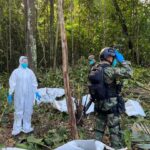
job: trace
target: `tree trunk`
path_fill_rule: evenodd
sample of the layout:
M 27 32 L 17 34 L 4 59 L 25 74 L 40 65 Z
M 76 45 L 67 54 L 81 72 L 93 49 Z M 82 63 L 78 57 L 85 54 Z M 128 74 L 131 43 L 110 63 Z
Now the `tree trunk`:
M 36 73 L 37 65 L 37 55 L 36 46 L 35 31 L 36 27 L 35 20 L 36 17 L 35 12 L 34 0 L 24 0 L 25 8 L 26 24 L 26 51 L 29 59 L 29 63 L 32 70 L 33 69 Z
M 9 63 L 10 68 L 12 68 L 11 65 L 12 67 L 12 62 L 11 64 L 12 60 L 11 62 L 12 58 L 12 43 L 11 34 L 12 30 L 11 32 L 12 17 L 12 0 L 9 0 L 9 55 L 8 60 L 10 57 L 10 62 L 9 60 L 10 64 Z M 8 70 L 9 68 L 9 67 L 7 68 Z
M 55 43 L 54 52 L 54 56 L 53 67 L 56 72 L 57 62 L 57 54 L 58 42 L 59 28 L 60 24 L 59 26 L 59 19 L 57 15 L 57 26 L 56 30 Z
M 37 36 L 38 38 L 36 39 L 38 39 L 37 42 L 37 43 L 40 42 L 42 48 L 43 56 L 41 60 L 40 60 L 38 64 L 41 65 L 41 63 L 43 63 L 45 68 L 46 68 L 46 62 L 47 64 L 46 59 L 46 52 L 44 42 L 42 41 L 40 29 L 38 31 L 39 23 L 38 24 L 39 12 L 38 14 L 39 5 L 38 0 L 36 4 L 37 5 L 36 18 L 36 30 Z M 38 40 L 39 40 L 39 41 L 38 42 Z
M 67 41 L 65 28 L 64 21 L 63 9 L 62 4 L 62 0 L 58 0 L 58 7 L 60 28 L 61 35 L 62 51 L 63 68 L 63 71 L 64 85 L 65 91 L 67 102 L 67 106 L 70 120 L 71 134 L 73 139 L 77 139 L 78 138 L 78 134 L 77 130 L 75 114 L 73 107 L 73 102 L 71 96 L 70 86 L 69 84 L 68 67 L 68 52 Z
M 73 24 L 73 13 L 74 5 L 73 0 L 71 0 L 70 4 L 70 8 L 71 18 L 70 17 L 71 25 L 71 57 L 72 65 L 74 65 L 74 37 Z
M 78 39 L 76 45 L 75 43 L 76 46 L 75 51 L 79 52 L 78 53 L 78 55 L 77 53 L 75 57 L 74 55 L 74 62 L 76 59 L 80 59 L 80 58 L 82 54 L 81 53 L 81 41 L 80 43 L 81 39 L 81 13 L 79 13 L 78 17 L 79 15 L 78 22 Z M 78 4 L 79 2 L 79 11 L 81 8 L 81 0 L 79 0 Z M 84 40 L 83 39 L 83 41 L 84 41 Z
M 136 7 L 136 62 L 139 66 L 140 60 L 139 47 L 139 24 L 138 11 L 138 7 Z
M 107 46 L 106 45 L 106 24 L 105 26 L 106 20 L 106 1 L 104 0 L 103 3 L 103 22 L 102 20 L 103 26 L 103 47 Z
M 121 24 L 123 33 L 127 36 L 128 40 L 128 47 L 129 49 L 133 49 L 133 44 L 131 40 L 131 37 L 129 36 L 128 29 L 126 23 L 126 21 L 123 15 L 119 6 L 117 2 L 117 0 L 112 0 L 114 6 L 116 10 L 118 17 L 119 15 L 119 20 Z
M 50 53 L 51 51 L 50 56 L 50 65 L 51 67 L 51 62 L 53 62 L 54 48 L 54 0 L 50 0 Z
M 11 0 L 9 0 L 9 47 L 10 59 L 11 61 L 12 55 L 12 50 L 11 37 L 11 4 L 12 6 Z

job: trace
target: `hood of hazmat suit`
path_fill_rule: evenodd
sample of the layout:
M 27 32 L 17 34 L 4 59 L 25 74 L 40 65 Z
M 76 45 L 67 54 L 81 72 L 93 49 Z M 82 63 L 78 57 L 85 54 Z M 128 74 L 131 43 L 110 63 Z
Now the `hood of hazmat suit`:
M 13 71 L 10 77 L 9 82 L 9 86 L 10 86 L 9 90 L 9 94 L 12 95 L 14 92 L 14 106 L 15 110 L 14 115 L 14 121 L 12 134 L 15 135 L 19 134 L 22 130 L 23 131 L 26 133 L 30 132 L 34 129 L 31 126 L 31 118 L 33 110 L 34 95 L 37 90 L 37 86 L 38 86 L 36 77 L 32 70 L 28 68 L 24 69 L 22 66 L 22 64 L 25 60 L 28 64 L 27 57 L 25 56 L 21 56 L 19 60 L 19 67 Z

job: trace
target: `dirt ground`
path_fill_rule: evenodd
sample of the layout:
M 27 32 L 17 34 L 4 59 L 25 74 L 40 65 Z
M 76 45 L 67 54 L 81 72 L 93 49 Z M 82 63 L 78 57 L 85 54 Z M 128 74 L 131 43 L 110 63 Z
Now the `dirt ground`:
M 39 106 L 34 108 L 34 111 L 32 119 L 32 123 L 34 127 L 34 132 L 28 135 L 23 133 L 16 137 L 13 137 L 11 134 L 13 123 L 13 110 L 9 111 L 11 112 L 4 113 L 1 124 L 0 125 L 0 146 L 4 145 L 10 147 L 11 147 L 15 146 L 17 142 L 22 140 L 31 135 L 33 135 L 37 138 L 44 138 L 48 135 L 48 131 L 56 131 L 62 127 L 64 127 L 66 131 L 67 136 L 66 141 L 67 141 L 71 140 L 70 133 L 68 126 L 68 115 L 64 113 L 61 113 L 56 110 L 49 104 L 42 104 Z M 82 125 L 78 127 L 79 131 L 80 138 L 85 139 L 87 138 L 90 139 L 94 138 L 94 125 L 95 119 L 93 114 L 92 114 L 85 118 L 84 117 L 83 123 Z M 150 106 L 150 92 L 142 89 L 140 88 L 135 88 L 137 89 L 132 89 L 132 92 L 135 98 L 138 98 L 142 100 L 141 103 L 145 111 L 150 114 L 149 110 Z M 109 138 L 105 136 L 104 140 L 106 144 L 109 144 Z M 131 94 L 131 89 L 128 89 L 125 96 L 129 95 L 130 92 Z M 150 119 L 150 116 L 146 116 L 148 117 L 144 119 L 147 121 Z

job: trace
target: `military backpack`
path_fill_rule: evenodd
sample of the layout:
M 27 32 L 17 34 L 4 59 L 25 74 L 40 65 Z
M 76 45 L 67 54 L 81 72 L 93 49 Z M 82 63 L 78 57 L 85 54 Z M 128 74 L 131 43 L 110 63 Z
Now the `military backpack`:
M 110 65 L 107 64 L 98 64 L 92 67 L 88 77 L 89 81 L 89 85 L 88 86 L 90 95 L 91 95 L 92 100 L 102 100 L 106 98 L 106 93 L 107 95 L 106 91 L 107 91 L 106 85 L 104 81 L 104 68 Z

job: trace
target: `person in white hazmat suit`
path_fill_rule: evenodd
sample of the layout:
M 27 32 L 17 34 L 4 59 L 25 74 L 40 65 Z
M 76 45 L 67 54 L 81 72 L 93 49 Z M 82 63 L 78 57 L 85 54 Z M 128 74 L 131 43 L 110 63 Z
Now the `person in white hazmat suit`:
M 8 103 L 10 104 L 12 101 L 12 96 L 14 92 L 14 106 L 15 110 L 14 115 L 14 122 L 13 126 L 12 135 L 18 135 L 21 131 L 25 133 L 28 133 L 33 131 L 33 129 L 31 126 L 31 118 L 33 110 L 34 96 L 36 93 L 36 98 L 40 100 L 41 97 L 37 91 L 37 87 L 38 85 L 36 77 L 32 70 L 28 68 L 28 58 L 25 56 L 21 56 L 19 60 L 19 67 L 13 71 L 10 77 L 9 82 L 9 86 L 10 86 L 9 90 Z

